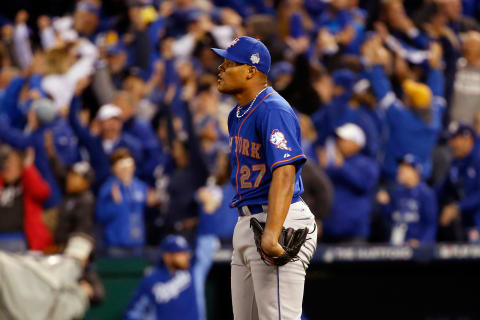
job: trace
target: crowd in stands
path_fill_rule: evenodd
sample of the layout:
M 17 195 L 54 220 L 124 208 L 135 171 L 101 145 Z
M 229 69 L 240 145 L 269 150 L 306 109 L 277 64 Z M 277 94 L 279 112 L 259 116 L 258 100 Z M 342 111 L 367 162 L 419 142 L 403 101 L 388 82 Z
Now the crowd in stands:
M 229 182 L 227 115 L 236 102 L 217 92 L 217 68 L 221 61 L 209 48 L 227 48 L 236 37 L 247 35 L 260 39 L 268 46 L 272 57 L 269 83 L 292 105 L 301 123 L 304 149 L 309 161 L 304 169 L 305 199 L 315 213 L 320 226 L 319 241 L 327 243 L 358 243 L 375 242 L 415 246 L 442 241 L 480 241 L 480 150 L 477 138 L 480 130 L 480 2 L 475 0 L 371 1 L 347 0 L 280 0 L 276 1 L 224 0 L 70 0 L 54 10 L 49 5 L 33 10 L 19 9 L 0 16 L 0 248 L 14 250 L 31 249 L 54 253 L 62 248 L 70 233 L 81 232 L 95 236 L 97 247 L 112 255 L 139 254 L 145 246 L 156 246 L 169 233 L 181 234 L 211 257 L 222 243 L 229 243 L 238 214 L 229 205 L 235 191 Z

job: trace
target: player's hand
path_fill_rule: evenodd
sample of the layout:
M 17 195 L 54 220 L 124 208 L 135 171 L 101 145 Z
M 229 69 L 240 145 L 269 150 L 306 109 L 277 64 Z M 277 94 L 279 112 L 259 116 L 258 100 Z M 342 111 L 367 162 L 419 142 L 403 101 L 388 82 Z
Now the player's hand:
M 442 211 L 440 218 L 440 225 L 443 226 L 447 226 L 451 224 L 459 215 L 460 212 L 457 204 L 453 203 L 455 204 L 450 204 L 445 207 Z
M 265 232 L 262 237 L 261 247 L 265 254 L 266 254 L 271 257 L 278 257 L 284 253 L 284 249 L 282 247 L 278 242 L 278 239 L 275 239 L 274 236 L 269 233 Z

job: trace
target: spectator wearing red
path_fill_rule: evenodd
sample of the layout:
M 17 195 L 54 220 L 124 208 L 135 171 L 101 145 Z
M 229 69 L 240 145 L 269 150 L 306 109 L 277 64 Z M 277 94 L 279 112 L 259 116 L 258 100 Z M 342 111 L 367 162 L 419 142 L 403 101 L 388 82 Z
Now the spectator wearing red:
M 47 200 L 50 195 L 50 188 L 46 181 L 43 179 L 33 163 L 35 156 L 34 152 L 32 148 L 28 148 L 24 155 L 19 151 L 6 147 L 5 152 L 6 157 L 0 172 L 0 234 L 12 234 L 24 232 L 27 244 L 30 250 L 44 250 L 49 246 L 53 244 L 53 239 L 52 235 L 42 219 L 42 210 L 43 203 Z

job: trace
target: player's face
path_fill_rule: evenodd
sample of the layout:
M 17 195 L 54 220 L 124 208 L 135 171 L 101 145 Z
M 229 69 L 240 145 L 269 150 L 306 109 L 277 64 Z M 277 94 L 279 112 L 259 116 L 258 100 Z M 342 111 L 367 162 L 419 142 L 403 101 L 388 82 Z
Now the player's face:
M 224 61 L 218 68 L 218 75 L 217 86 L 218 90 L 222 93 L 229 94 L 234 94 L 242 92 L 244 90 L 247 78 L 248 70 L 248 66 L 246 65 L 237 63 L 228 59 L 224 59 Z

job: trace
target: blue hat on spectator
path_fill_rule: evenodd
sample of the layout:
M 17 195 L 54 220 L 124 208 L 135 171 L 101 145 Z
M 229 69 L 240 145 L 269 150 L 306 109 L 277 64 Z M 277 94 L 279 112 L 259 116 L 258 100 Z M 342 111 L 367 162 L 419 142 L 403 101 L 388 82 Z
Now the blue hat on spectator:
M 266 46 L 260 41 L 247 36 L 242 36 L 242 37 L 234 39 L 226 50 L 214 48 L 211 49 L 218 55 L 224 58 L 241 64 L 245 64 L 256 67 L 260 71 L 266 74 L 269 72 L 271 64 L 271 56 Z
M 169 235 L 162 241 L 161 245 L 161 249 L 165 254 L 165 252 L 172 253 L 189 251 L 190 248 L 187 241 L 183 236 L 177 235 Z
M 398 163 L 401 163 L 409 165 L 415 169 L 417 170 L 417 172 L 421 174 L 423 170 L 423 166 L 422 163 L 418 157 L 412 154 L 407 154 L 398 160 Z
M 282 75 L 288 74 L 292 74 L 294 71 L 294 66 L 290 63 L 285 61 L 281 61 L 276 63 L 272 65 L 271 70 L 269 74 L 270 79 L 274 82 L 275 81 Z
M 346 91 L 352 91 L 355 84 L 358 78 L 356 74 L 351 71 L 347 69 L 340 69 L 332 73 L 332 78 L 335 85 L 343 87 Z
M 461 135 L 468 135 L 474 137 L 475 137 L 475 132 L 473 128 L 469 125 L 465 123 L 454 121 L 449 124 L 448 129 L 448 139 L 451 139 Z

